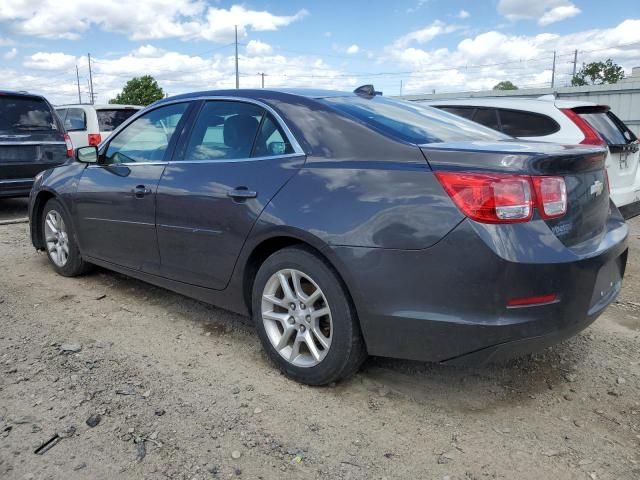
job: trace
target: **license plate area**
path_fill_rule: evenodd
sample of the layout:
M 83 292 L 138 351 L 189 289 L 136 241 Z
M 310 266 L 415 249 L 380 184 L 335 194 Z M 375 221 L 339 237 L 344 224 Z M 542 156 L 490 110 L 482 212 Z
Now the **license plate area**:
M 6 146 L 0 146 L 0 163 L 4 163 L 33 162 L 39 160 L 40 156 L 40 147 L 36 145 L 14 145 Z

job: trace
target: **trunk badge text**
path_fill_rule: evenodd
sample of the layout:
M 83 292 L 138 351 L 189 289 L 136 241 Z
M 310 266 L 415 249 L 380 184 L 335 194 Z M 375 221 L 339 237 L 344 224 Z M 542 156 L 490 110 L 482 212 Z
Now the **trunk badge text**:
M 590 189 L 590 193 L 593 195 L 598 196 L 603 193 L 604 185 L 600 180 L 597 180 L 591 185 Z

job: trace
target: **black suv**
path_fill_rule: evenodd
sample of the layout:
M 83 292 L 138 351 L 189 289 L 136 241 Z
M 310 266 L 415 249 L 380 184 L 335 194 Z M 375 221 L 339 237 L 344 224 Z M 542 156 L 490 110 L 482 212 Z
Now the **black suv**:
M 0 197 L 15 197 L 29 195 L 34 178 L 39 172 L 61 164 L 73 155 L 73 148 L 70 140 L 53 108 L 44 97 L 23 92 L 0 91 Z

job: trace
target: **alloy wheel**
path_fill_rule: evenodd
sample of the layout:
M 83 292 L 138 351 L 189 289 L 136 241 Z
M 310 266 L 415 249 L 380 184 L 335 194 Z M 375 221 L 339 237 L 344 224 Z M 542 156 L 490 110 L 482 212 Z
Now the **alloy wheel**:
M 64 267 L 68 260 L 69 256 L 69 250 L 68 235 L 64 221 L 60 213 L 55 210 L 50 210 L 47 214 L 45 220 L 45 235 L 47 250 L 51 259 L 57 267 Z
M 298 367 L 313 367 L 320 363 L 326 356 L 331 346 L 333 331 L 331 311 L 325 295 L 315 281 L 305 273 L 294 269 L 283 269 L 273 274 L 267 282 L 263 291 L 261 306 L 263 324 L 268 337 L 272 345 L 285 360 Z

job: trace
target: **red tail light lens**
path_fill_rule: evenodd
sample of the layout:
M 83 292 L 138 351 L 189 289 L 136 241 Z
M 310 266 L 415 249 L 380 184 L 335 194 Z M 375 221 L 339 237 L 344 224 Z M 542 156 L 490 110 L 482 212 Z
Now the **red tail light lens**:
M 483 223 L 512 223 L 527 222 L 532 218 L 534 206 L 538 209 L 543 219 L 557 218 L 567 213 L 567 192 L 564 178 L 548 176 L 534 177 L 525 175 L 465 172 L 434 172 L 438 180 L 460 210 L 470 219 Z
M 101 140 L 101 136 L 98 132 L 98 134 L 88 134 L 88 142 L 89 146 L 97 146 L 100 144 Z
M 560 109 L 581 131 L 585 137 L 580 143 L 582 144 L 595 145 L 606 145 L 606 143 L 597 131 L 585 120 L 577 113 L 571 109 L 567 108 L 565 109 Z
M 538 305 L 543 305 L 553 303 L 559 298 L 556 294 L 548 294 L 546 295 L 542 295 L 510 299 L 507 303 L 507 307 L 518 307 Z
M 436 172 L 435 175 L 454 202 L 466 216 L 476 221 L 484 223 L 509 223 L 526 222 L 532 217 L 533 209 L 530 180 L 528 176 L 504 174 L 487 174 L 460 172 Z
M 64 133 L 64 139 L 66 146 L 66 156 L 70 158 L 71 157 L 73 157 L 74 149 L 73 144 L 68 134 Z
M 561 177 L 534 177 L 532 179 L 536 195 L 537 203 L 542 218 L 546 219 L 559 217 L 565 214 L 567 210 L 567 196 L 565 180 Z

